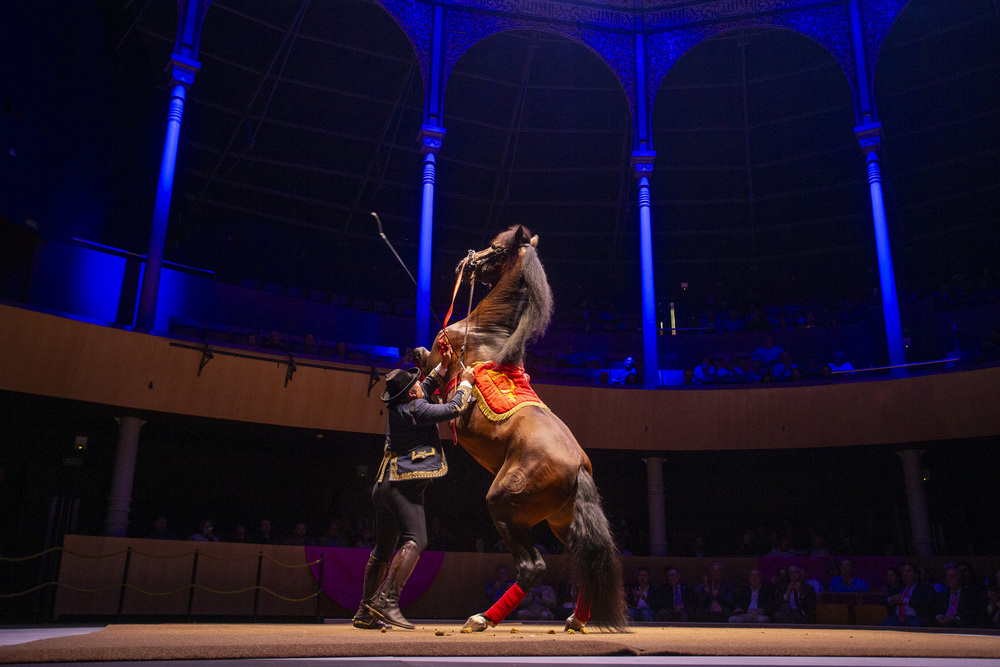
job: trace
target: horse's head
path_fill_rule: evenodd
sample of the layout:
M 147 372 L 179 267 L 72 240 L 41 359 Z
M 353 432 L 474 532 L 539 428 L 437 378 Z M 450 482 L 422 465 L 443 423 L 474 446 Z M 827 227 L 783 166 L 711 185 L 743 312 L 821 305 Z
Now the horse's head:
M 487 283 L 495 284 L 506 269 L 517 261 L 520 247 L 529 245 L 537 248 L 538 236 L 532 236 L 529 229 L 520 225 L 515 225 L 495 237 L 488 248 L 481 250 L 462 260 L 456 268 L 456 273 L 461 273 L 463 280 L 469 280 L 474 275 L 476 280 Z

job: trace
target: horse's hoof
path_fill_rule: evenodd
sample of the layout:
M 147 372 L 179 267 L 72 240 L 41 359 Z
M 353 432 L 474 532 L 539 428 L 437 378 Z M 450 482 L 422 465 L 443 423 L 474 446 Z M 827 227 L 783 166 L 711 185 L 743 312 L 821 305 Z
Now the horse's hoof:
M 469 618 L 461 629 L 461 633 L 481 632 L 489 628 L 495 627 L 495 624 L 488 619 L 482 614 L 475 614 Z
M 586 633 L 585 628 L 585 623 L 578 621 L 575 617 L 575 615 L 570 615 L 566 621 L 566 625 L 563 631 L 569 631 L 571 630 L 575 632 Z

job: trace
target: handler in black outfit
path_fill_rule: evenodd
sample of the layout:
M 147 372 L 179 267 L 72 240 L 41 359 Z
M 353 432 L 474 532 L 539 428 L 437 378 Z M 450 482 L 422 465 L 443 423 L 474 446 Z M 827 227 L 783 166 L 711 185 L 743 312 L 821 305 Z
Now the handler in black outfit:
M 424 492 L 431 479 L 444 476 L 448 469 L 438 433 L 438 423 L 455 418 L 468 406 L 474 378 L 472 369 L 465 368 L 455 396 L 445 404 L 432 404 L 425 398 L 436 390 L 452 358 L 451 346 L 441 345 L 440 363 L 422 383 L 417 383 L 420 373 L 417 368 L 392 370 L 386 377 L 386 388 L 380 399 L 387 404 L 388 420 L 384 454 L 372 494 L 375 510 L 376 544 L 365 570 L 361 605 L 352 622 L 356 628 L 379 629 L 383 622 L 409 629 L 415 628 L 401 613 L 398 606 L 400 593 L 427 544 L 426 520 L 424 510 Z M 390 564 L 393 552 L 401 535 L 403 543 Z M 382 582 L 388 568 L 388 577 Z

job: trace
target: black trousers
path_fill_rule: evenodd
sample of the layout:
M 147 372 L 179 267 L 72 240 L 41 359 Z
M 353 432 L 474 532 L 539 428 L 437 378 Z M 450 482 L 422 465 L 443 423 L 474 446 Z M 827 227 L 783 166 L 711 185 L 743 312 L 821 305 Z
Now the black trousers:
M 424 505 L 424 491 L 431 480 L 414 480 L 395 482 L 389 481 L 387 474 L 385 479 L 374 486 L 372 496 L 375 512 L 375 535 L 376 545 L 372 553 L 376 559 L 386 562 L 390 561 L 398 542 L 414 541 L 421 553 L 427 546 L 427 535 Z

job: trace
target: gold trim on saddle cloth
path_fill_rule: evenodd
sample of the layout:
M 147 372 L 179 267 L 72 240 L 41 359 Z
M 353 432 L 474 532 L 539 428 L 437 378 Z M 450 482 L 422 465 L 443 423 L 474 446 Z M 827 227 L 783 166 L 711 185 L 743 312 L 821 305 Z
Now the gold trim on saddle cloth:
M 475 385 L 473 392 L 478 406 L 486 418 L 495 422 L 503 421 L 521 409 L 528 406 L 535 406 L 548 409 L 529 385 L 530 378 L 522 366 L 500 366 L 493 362 L 475 364 Z

